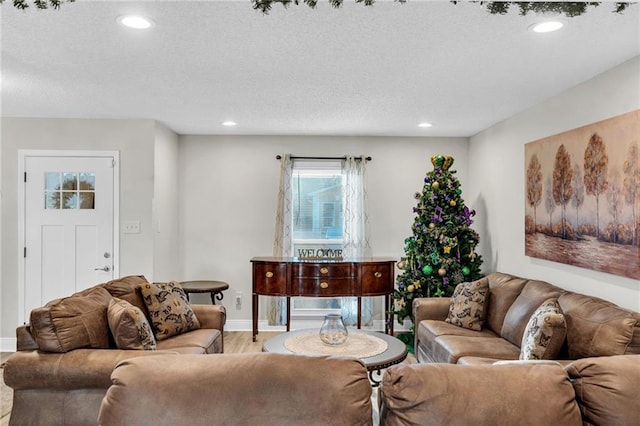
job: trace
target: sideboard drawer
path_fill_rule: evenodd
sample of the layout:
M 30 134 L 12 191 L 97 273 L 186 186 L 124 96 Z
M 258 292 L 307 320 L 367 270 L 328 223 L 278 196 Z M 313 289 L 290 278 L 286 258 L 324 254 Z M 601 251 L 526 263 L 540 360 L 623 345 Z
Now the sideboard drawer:
M 253 279 L 254 293 L 257 293 L 265 295 L 286 295 L 287 291 L 287 263 L 279 263 L 272 262 L 268 263 L 253 263 Z
M 332 297 L 343 296 L 354 296 L 353 281 L 349 278 L 336 278 L 332 279 L 314 278 L 297 278 L 292 281 L 292 296 Z
M 379 263 L 369 263 L 361 265 L 360 268 L 362 291 L 362 295 L 379 295 L 388 294 L 393 291 L 394 285 L 394 263 L 388 262 L 383 262 Z
M 297 263 L 292 265 L 292 276 L 302 278 L 351 278 L 356 276 L 356 269 L 354 263 Z

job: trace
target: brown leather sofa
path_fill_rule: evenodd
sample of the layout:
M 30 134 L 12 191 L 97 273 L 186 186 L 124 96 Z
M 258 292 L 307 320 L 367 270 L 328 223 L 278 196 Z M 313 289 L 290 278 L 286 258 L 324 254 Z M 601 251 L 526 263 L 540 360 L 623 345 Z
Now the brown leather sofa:
M 317 357 L 271 353 L 223 354 L 215 357 L 164 355 L 142 359 L 134 358 L 119 363 L 112 374 L 113 384 L 104 396 L 97 423 L 102 426 L 149 425 L 159 426 L 190 425 L 287 425 L 324 426 L 335 425 L 358 426 L 372 425 L 371 388 L 366 369 L 361 361 L 353 358 L 331 357 Z
M 379 394 L 381 407 L 380 424 L 386 426 L 435 425 L 439 426 L 549 425 L 567 426 L 594 425 L 600 426 L 621 425 L 640 425 L 640 355 L 621 355 L 579 359 L 564 366 L 557 362 L 543 361 L 512 361 L 502 365 L 456 365 L 440 363 L 401 365 L 390 367 L 385 374 Z
M 4 370 L 4 382 L 13 389 L 13 404 L 10 421 L 10 425 L 81 425 L 96 424 L 100 403 L 111 383 L 110 375 L 120 361 L 133 358 L 151 358 L 167 354 L 210 354 L 223 352 L 223 329 L 226 317 L 224 307 L 217 305 L 190 305 L 200 324 L 201 328 L 157 341 L 157 350 L 118 350 L 110 333 L 105 311 L 98 319 L 88 324 L 84 320 L 62 331 L 56 327 L 49 314 L 51 308 L 60 302 L 89 295 L 97 288 L 99 293 L 106 294 L 101 288 L 108 292 L 107 297 L 115 297 L 125 300 L 138 307 L 147 315 L 139 286 L 148 281 L 142 276 L 129 276 L 95 286 L 64 299 L 59 299 L 33 311 L 31 317 L 38 325 L 27 324 L 17 328 L 17 352 L 8 358 Z M 93 342 L 96 335 L 109 335 L 107 348 L 91 349 L 97 347 L 89 343 L 82 348 L 65 351 L 59 345 L 73 341 L 76 345 L 79 339 L 85 338 Z M 63 318 L 68 324 L 75 318 Z M 82 333 L 73 327 L 82 325 Z
M 581 358 L 630 354 L 640 354 L 640 314 L 620 307 L 602 299 L 564 290 L 546 282 L 526 279 L 503 273 L 496 272 L 488 275 L 489 295 L 484 311 L 486 318 L 482 330 L 476 331 L 444 322 L 449 312 L 450 298 L 423 298 L 414 300 L 413 309 L 415 324 L 415 353 L 419 363 L 491 364 L 497 360 L 518 360 L 521 351 L 520 347 L 529 318 L 544 301 L 556 297 L 566 320 L 566 338 L 558 358 L 563 365 Z

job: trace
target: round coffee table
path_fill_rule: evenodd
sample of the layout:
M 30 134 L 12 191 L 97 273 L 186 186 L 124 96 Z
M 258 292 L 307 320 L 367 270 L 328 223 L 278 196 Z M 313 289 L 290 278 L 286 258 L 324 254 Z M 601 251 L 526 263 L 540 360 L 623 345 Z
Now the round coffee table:
M 393 336 L 382 333 L 362 330 L 349 330 L 349 334 L 362 333 L 375 337 L 384 341 L 387 347 L 383 352 L 376 355 L 361 358 L 356 356 L 362 361 L 367 369 L 373 387 L 379 386 L 381 382 L 382 376 L 381 370 L 401 362 L 406 359 L 407 355 L 406 345 L 401 341 Z M 280 334 L 267 340 L 263 346 L 263 352 L 269 352 L 290 354 L 294 353 L 285 346 L 285 342 L 291 338 L 297 336 L 305 335 L 311 333 L 318 333 L 318 330 L 312 329 L 301 329 Z M 314 354 L 314 351 L 305 351 L 306 354 Z M 349 354 L 344 352 L 339 354 L 349 356 Z M 315 353 L 319 355 L 328 353 L 325 352 L 321 353 Z

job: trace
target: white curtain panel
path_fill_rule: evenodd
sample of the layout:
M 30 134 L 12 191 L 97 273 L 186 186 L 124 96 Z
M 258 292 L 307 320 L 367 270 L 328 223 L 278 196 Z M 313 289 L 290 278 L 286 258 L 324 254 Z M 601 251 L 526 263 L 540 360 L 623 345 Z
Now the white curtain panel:
M 292 212 L 291 210 L 292 202 L 292 184 L 293 163 L 290 154 L 283 154 L 281 160 L 280 180 L 277 207 L 274 242 L 273 247 L 273 256 L 280 257 L 289 257 L 293 256 Z M 286 310 L 285 308 L 286 298 L 280 297 L 271 297 L 268 304 L 267 317 L 269 325 L 282 325 L 286 323 Z
M 364 157 L 356 157 L 348 156 L 343 164 L 343 209 L 344 219 L 343 242 L 343 257 L 348 258 L 355 258 L 370 257 L 372 252 L 370 244 L 369 221 L 367 210 L 367 193 L 365 185 L 365 179 L 366 161 Z M 346 297 L 341 299 L 342 315 L 346 325 L 357 325 L 357 299 L 353 297 Z M 372 325 L 372 303 L 371 298 L 362 298 L 362 325 Z

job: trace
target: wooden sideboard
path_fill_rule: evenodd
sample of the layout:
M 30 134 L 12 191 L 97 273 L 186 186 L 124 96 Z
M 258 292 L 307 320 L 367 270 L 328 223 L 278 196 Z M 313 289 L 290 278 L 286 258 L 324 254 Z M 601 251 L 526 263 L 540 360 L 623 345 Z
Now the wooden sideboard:
M 286 297 L 286 330 L 290 331 L 290 297 L 357 297 L 357 327 L 361 329 L 361 297 L 385 296 L 385 332 L 393 335 L 393 315 L 391 309 L 395 278 L 395 259 L 385 258 L 373 258 L 351 259 L 339 261 L 301 261 L 294 258 L 266 257 L 256 257 L 251 259 L 253 288 L 252 299 L 253 339 L 255 343 L 258 332 L 258 295 Z

